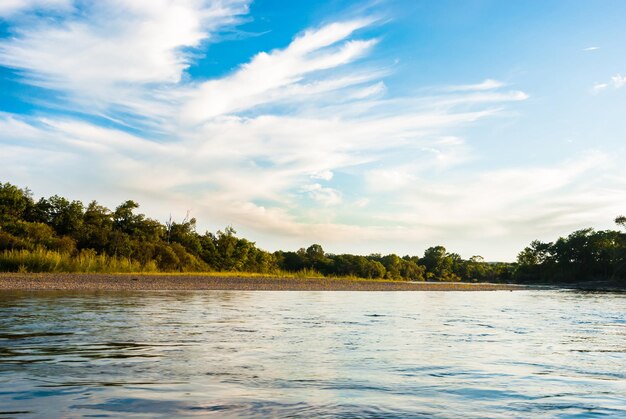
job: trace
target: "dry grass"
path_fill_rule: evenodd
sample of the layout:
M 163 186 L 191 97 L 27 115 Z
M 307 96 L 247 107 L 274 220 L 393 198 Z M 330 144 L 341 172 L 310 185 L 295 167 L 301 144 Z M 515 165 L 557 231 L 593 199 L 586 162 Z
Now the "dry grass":
M 7 250 L 0 252 L 0 271 L 25 273 L 30 272 L 49 272 L 56 273 L 71 272 L 104 273 L 145 272 L 156 272 L 156 266 L 153 262 L 143 265 L 130 259 L 98 255 L 92 251 L 85 250 L 75 255 L 42 249 L 33 250 Z

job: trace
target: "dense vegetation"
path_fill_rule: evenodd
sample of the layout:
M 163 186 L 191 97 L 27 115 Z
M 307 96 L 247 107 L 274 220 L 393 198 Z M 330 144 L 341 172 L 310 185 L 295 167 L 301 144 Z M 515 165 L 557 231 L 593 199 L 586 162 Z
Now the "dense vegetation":
M 535 240 L 518 255 L 514 278 L 519 282 L 554 282 L 558 283 L 611 280 L 626 285 L 626 234 L 619 231 L 597 231 L 590 228 L 576 231 L 551 243 L 545 243 Z M 616 223 L 622 227 L 626 228 L 626 217 L 620 216 L 615 219 Z
M 0 270 L 31 272 L 186 272 L 227 271 L 271 274 L 294 273 L 309 275 L 344 276 L 406 280 L 540 282 L 616 278 L 626 278 L 626 235 L 617 231 L 582 230 L 554 243 L 534 242 L 519 255 L 518 263 L 487 263 L 479 255 L 466 260 L 440 246 L 428 248 L 421 257 L 373 254 L 368 256 L 327 254 L 318 243 L 296 251 L 279 251 L 272 253 L 257 248 L 254 242 L 238 237 L 231 226 L 222 231 L 197 233 L 195 219 L 187 217 L 179 223 L 170 219 L 163 223 L 136 212 L 139 205 L 130 199 L 111 210 L 93 201 L 86 206 L 81 201 L 70 201 L 57 195 L 35 201 L 29 191 L 7 183 L 0 183 Z M 626 219 L 619 217 L 616 221 L 624 227 Z

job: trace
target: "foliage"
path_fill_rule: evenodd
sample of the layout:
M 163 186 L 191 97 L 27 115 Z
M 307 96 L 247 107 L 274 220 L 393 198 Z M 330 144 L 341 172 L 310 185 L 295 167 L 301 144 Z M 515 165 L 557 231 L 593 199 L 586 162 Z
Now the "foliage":
M 534 241 L 519 254 L 517 259 L 518 263 L 515 273 L 515 279 L 521 282 L 573 282 L 603 280 L 618 280 L 626 282 L 626 234 L 618 231 L 595 231 L 589 228 L 576 231 L 566 237 L 562 237 L 554 242 L 546 243 Z M 616 223 L 621 224 L 623 217 L 618 217 Z

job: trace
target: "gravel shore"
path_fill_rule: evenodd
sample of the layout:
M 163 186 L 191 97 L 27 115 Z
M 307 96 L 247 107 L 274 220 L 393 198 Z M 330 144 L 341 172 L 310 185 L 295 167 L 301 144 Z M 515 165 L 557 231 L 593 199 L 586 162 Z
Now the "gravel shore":
M 296 291 L 300 290 L 323 291 L 478 291 L 501 290 L 517 290 L 525 288 L 516 285 L 498 284 L 437 283 L 433 282 L 416 283 L 400 281 L 391 281 L 317 278 L 286 278 L 247 276 L 184 275 L 114 274 L 30 274 L 4 273 L 0 276 L 0 290 L 152 290 L 275 290 Z

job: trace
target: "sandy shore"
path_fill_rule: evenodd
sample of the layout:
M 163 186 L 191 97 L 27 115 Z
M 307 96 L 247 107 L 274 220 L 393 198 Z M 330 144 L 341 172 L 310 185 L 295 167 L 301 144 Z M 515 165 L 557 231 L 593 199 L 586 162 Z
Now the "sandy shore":
M 82 274 L 28 274 L 2 273 L 0 277 L 0 290 L 151 290 L 270 290 L 355 291 L 468 291 L 513 290 L 525 289 L 525 287 L 502 284 L 433 283 L 418 283 L 391 281 L 314 278 L 309 279 L 244 276 L 184 275 Z

